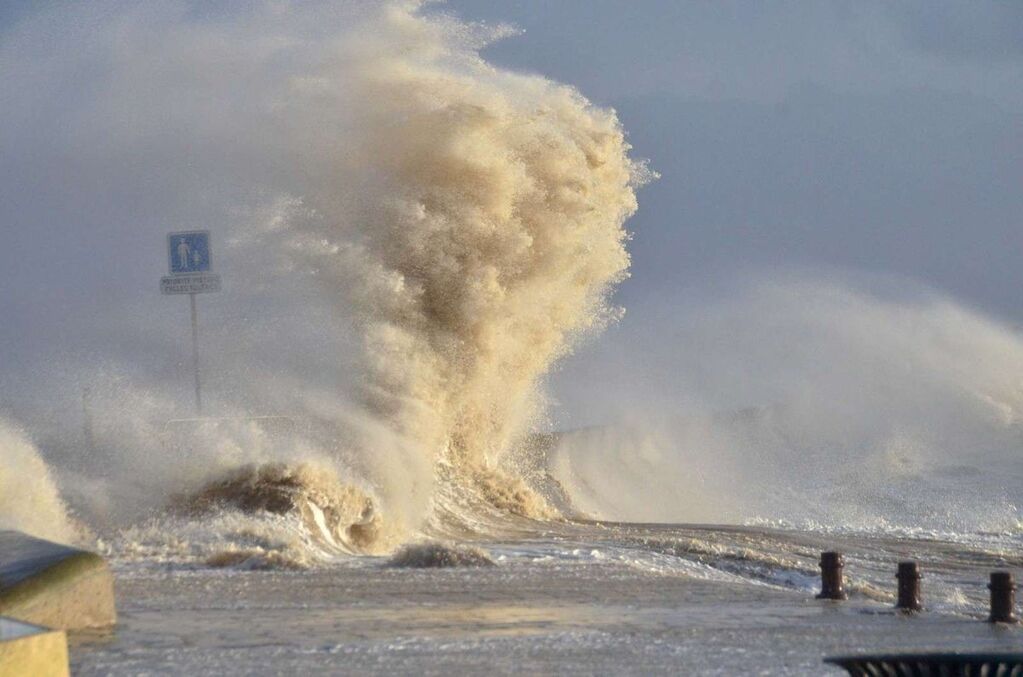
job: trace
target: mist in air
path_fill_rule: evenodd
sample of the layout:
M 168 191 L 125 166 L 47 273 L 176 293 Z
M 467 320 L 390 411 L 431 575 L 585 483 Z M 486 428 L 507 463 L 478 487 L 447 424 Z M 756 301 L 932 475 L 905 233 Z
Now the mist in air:
M 677 98 L 669 108 L 636 85 L 618 104 L 610 91 L 589 92 L 540 73 L 516 47 L 530 37 L 501 22 L 468 23 L 444 5 L 398 2 L 197 8 L 186 3 L 70 5 L 27 12 L 0 32 L 0 157 L 3 236 L 0 351 L 0 522 L 61 540 L 134 525 L 239 468 L 270 468 L 258 481 L 296 478 L 345 529 L 345 549 L 386 552 L 416 533 L 457 534 L 485 529 L 493 514 L 550 520 L 575 515 L 621 520 L 774 524 L 945 531 L 1011 528 L 1020 518 L 1016 471 L 991 478 L 987 465 L 1012 466 L 1023 438 L 1023 344 L 1006 294 L 944 280 L 934 259 L 921 265 L 905 242 L 930 248 L 920 214 L 903 214 L 916 234 L 874 259 L 853 235 L 903 227 L 888 209 L 883 226 L 835 218 L 842 197 L 788 211 L 740 187 L 694 196 L 692 185 L 723 173 L 708 147 L 732 151 L 735 171 L 761 172 L 754 151 L 798 162 L 802 134 L 833 139 L 837 156 L 860 139 L 856 118 L 828 133 L 784 112 L 793 98 L 824 118 L 841 106 L 811 87 L 732 92 L 728 119 L 748 135 L 744 144 L 671 129 L 687 118 L 652 114 L 669 110 L 712 118 L 713 88 Z M 209 229 L 224 291 L 199 297 L 206 423 L 180 424 L 193 416 L 188 308 L 184 298 L 159 295 L 168 231 Z M 881 194 L 868 178 L 847 167 L 849 176 L 805 172 L 863 202 Z M 268 432 L 254 417 L 289 421 L 287 429 Z M 538 452 L 539 434 L 559 433 Z M 987 206 L 1013 206 L 1001 193 Z M 1005 227 L 992 211 L 992 233 Z

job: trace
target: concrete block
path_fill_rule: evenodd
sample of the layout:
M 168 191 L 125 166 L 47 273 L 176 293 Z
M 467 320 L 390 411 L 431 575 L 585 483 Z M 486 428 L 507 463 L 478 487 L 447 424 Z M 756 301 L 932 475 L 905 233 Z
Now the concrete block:
M 0 614 L 29 623 L 64 630 L 73 630 L 108 626 L 116 622 L 112 576 L 105 560 L 95 553 L 35 538 L 16 531 L 0 531 Z
M 0 617 L 0 675 L 44 677 L 68 677 L 69 672 L 68 650 L 65 631 L 53 630 L 8 618 Z

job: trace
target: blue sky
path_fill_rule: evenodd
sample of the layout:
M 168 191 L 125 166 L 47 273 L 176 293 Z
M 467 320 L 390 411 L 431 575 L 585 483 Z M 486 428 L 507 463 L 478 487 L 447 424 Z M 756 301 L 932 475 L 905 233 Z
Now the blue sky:
M 454 0 L 431 7 L 470 20 L 513 24 L 523 32 L 486 48 L 486 55 L 498 64 L 543 74 L 574 85 L 595 102 L 616 107 L 638 155 L 649 159 L 662 180 L 642 190 L 642 208 L 633 222 L 634 277 L 621 291 L 626 303 L 741 268 L 761 266 L 835 266 L 906 275 L 1015 322 L 1023 321 L 1023 216 L 1023 4 L 1012 2 L 703 2 L 603 0 L 544 2 L 537 0 Z M 6 32 L 41 7 L 59 8 L 61 4 L 11 1 L 0 4 L 0 31 Z M 55 115 L 75 103 L 89 77 L 88 62 L 82 62 L 51 104 Z M 245 3 L 220 3 L 215 6 L 226 14 Z
M 595 348 L 584 349 L 557 379 L 588 388 L 609 378 L 601 369 L 641 333 L 673 332 L 669 316 L 697 290 L 760 271 L 806 270 L 894 279 L 899 289 L 932 288 L 1015 327 L 1023 322 L 1023 2 L 691 2 L 643 0 L 453 0 L 428 8 L 478 22 L 513 24 L 522 32 L 485 48 L 485 56 L 501 66 L 539 73 L 576 86 L 596 103 L 616 108 L 635 150 L 662 178 L 641 190 L 639 214 L 631 220 L 633 272 L 616 297 L 630 312 Z M 0 347 L 8 357 L 7 384 L 11 365 L 58 357 L 78 343 L 109 345 L 123 328 L 153 321 L 155 289 L 165 266 L 164 232 L 217 211 L 208 207 L 233 190 L 231 176 L 217 186 L 203 185 L 202 149 L 182 146 L 174 110 L 166 111 L 165 131 L 125 142 L 102 134 L 147 129 L 148 120 L 91 118 L 96 70 L 116 61 L 91 36 L 131 15 L 163 16 L 165 4 L 105 3 L 84 22 L 61 18 L 74 4 L 8 1 L 0 4 L 0 263 L 4 290 Z M 194 3 L 186 21 L 225 20 L 247 3 Z M 180 360 L 181 336 L 167 334 L 165 370 Z M 124 335 L 117 348 L 136 355 L 154 351 Z M 21 399 L 11 387 L 0 389 L 0 406 Z M 248 103 L 241 87 L 228 103 L 243 111 Z M 51 19 L 19 32 L 43 8 Z M 208 300 L 226 316 L 235 311 L 226 300 Z M 94 318 L 116 316 L 120 321 L 90 328 Z
M 490 47 L 486 53 L 498 63 L 572 82 L 595 101 L 617 108 L 638 155 L 649 158 L 663 179 L 642 191 L 640 212 L 633 222 L 634 279 L 621 290 L 625 304 L 752 266 L 834 266 L 908 276 L 1017 323 L 1023 320 L 1023 36 L 1023 4 L 1011 2 L 631 2 L 616 0 L 557 2 L 455 0 L 447 5 L 463 17 L 516 24 L 524 33 Z

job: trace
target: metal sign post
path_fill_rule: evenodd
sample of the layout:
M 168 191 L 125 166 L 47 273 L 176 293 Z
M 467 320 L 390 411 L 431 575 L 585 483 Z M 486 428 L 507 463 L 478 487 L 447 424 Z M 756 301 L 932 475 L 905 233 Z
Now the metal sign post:
M 197 415 L 202 416 L 202 409 L 201 386 L 199 365 L 198 342 L 198 325 L 196 301 L 196 293 L 189 293 L 192 336 L 193 364 L 195 397 Z
M 95 441 L 91 402 L 91 389 L 87 386 L 83 388 L 82 395 L 83 425 L 83 430 L 87 449 L 90 453 L 95 454 Z
M 219 292 L 221 288 L 220 276 L 211 272 L 211 256 L 209 231 L 186 231 L 170 233 L 168 237 L 168 258 L 170 275 L 161 278 L 161 293 L 167 295 L 188 294 L 190 298 L 190 307 L 195 397 L 197 415 L 202 416 L 202 403 L 198 345 L 198 317 L 196 299 L 196 294 L 202 293 Z

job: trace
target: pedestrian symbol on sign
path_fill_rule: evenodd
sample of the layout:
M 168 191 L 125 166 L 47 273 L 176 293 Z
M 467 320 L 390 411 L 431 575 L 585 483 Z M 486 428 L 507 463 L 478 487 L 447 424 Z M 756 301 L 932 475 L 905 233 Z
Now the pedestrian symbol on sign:
M 170 271 L 172 275 L 192 273 L 207 272 L 211 270 L 209 239 L 209 233 L 205 231 L 194 231 L 188 232 L 174 233 L 170 236 L 171 240 L 169 249 L 170 259 Z
M 178 239 L 177 252 L 180 268 L 189 268 L 189 254 L 191 250 L 187 243 L 186 239 L 183 237 Z
M 167 238 L 170 275 L 162 277 L 160 281 L 161 293 L 169 295 L 188 294 L 190 298 L 194 380 L 197 415 L 203 415 L 199 365 L 198 338 L 198 314 L 196 302 L 196 294 L 218 292 L 221 288 L 221 277 L 211 271 L 210 236 L 208 231 L 171 232 Z

